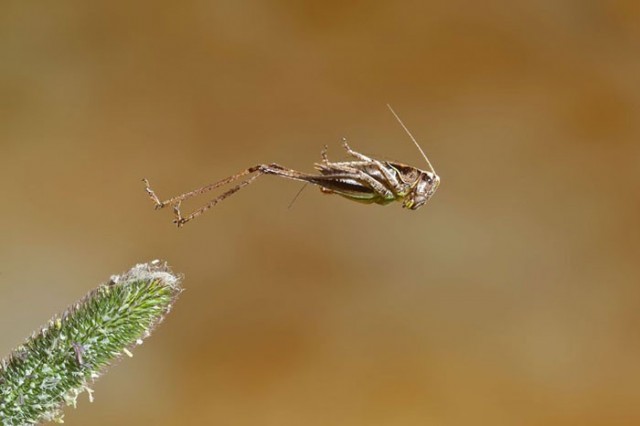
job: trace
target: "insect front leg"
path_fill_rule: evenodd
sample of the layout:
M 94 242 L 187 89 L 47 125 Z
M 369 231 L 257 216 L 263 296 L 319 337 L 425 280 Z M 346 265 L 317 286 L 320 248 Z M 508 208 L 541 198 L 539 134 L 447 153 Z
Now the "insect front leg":
M 386 165 L 382 162 L 368 157 L 351 149 L 347 142 L 346 138 L 343 138 L 343 145 L 348 154 L 360 160 L 369 162 L 371 166 L 376 168 L 384 177 L 386 181 L 396 194 L 403 194 L 407 189 L 407 185 L 399 180 L 395 170 Z
M 394 193 L 391 191 L 380 182 L 364 172 L 360 170 L 356 170 L 356 174 L 359 179 L 365 182 L 380 196 L 386 199 L 394 199 L 395 197 Z
M 346 138 L 342 138 L 343 147 L 344 147 L 348 154 L 357 159 L 368 162 L 373 162 L 374 160 L 367 156 L 351 149 L 351 148 L 348 144 Z
M 376 195 L 385 199 L 395 199 L 395 194 L 382 183 L 362 170 L 344 164 L 334 163 L 330 163 L 330 168 L 335 172 L 312 178 L 316 181 L 321 183 L 315 183 L 321 186 L 326 186 L 329 190 L 333 190 L 331 182 L 336 182 L 339 186 L 342 181 L 347 181 L 351 180 L 357 182 L 361 185 L 371 189 Z
M 381 162 L 377 160 L 372 161 L 372 166 L 376 168 L 384 177 L 387 183 L 392 189 L 396 195 L 405 194 L 409 187 L 406 183 L 400 180 L 397 175 L 395 170 Z
M 327 165 L 329 164 L 328 153 L 327 155 L 328 150 L 328 146 L 326 145 L 325 144 L 321 152 L 321 156 L 323 164 Z

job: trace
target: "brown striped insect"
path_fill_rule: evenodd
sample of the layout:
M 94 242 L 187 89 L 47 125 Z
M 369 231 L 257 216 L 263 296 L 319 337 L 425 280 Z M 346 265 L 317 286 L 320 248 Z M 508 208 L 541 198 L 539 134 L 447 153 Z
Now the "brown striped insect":
M 353 157 L 354 161 L 332 162 L 328 160 L 326 145 L 321 153 L 322 161 L 314 165 L 319 174 L 309 174 L 286 168 L 275 163 L 255 165 L 224 179 L 166 200 L 162 202 L 150 187 L 148 180 L 143 179 L 147 193 L 154 203 L 157 210 L 169 206 L 173 208 L 175 218 L 173 222 L 179 227 L 200 215 L 220 202 L 253 182 L 262 175 L 273 175 L 292 180 L 300 181 L 318 186 L 323 193 L 340 195 L 350 200 L 366 203 L 385 205 L 395 201 L 402 202 L 402 207 L 415 210 L 423 206 L 433 195 L 439 186 L 440 180 L 427 156 L 409 130 L 391 107 L 387 105 L 392 113 L 417 147 L 426 161 L 430 170 L 424 170 L 398 162 L 378 160 L 352 150 L 344 138 L 343 146 L 349 156 Z M 210 191 L 222 186 L 242 179 L 246 179 L 186 216 L 182 215 L 180 208 L 182 201 Z

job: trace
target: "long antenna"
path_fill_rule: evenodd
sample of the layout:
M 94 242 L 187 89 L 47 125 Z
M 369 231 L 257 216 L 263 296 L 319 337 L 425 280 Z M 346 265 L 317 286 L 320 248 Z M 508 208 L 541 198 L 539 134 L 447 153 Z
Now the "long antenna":
M 304 184 L 296 194 L 288 206 L 287 209 L 291 209 L 291 208 L 299 197 L 305 188 L 307 187 L 308 183 L 304 183 Z
M 431 163 L 421 147 L 420 146 L 417 141 L 405 125 L 400 118 L 389 104 L 386 104 L 388 108 L 409 136 L 421 153 L 425 159 L 429 167 L 435 175 L 435 171 Z

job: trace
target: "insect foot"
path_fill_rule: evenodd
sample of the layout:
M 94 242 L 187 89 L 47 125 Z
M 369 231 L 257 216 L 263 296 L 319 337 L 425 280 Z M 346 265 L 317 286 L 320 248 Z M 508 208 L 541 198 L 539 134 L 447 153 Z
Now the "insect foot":
M 155 193 L 151 188 L 149 182 L 146 178 L 143 178 L 142 181 L 145 185 L 145 191 L 146 191 L 148 195 L 155 204 L 155 208 L 156 210 L 165 207 L 165 204 L 160 201 L 160 200 Z

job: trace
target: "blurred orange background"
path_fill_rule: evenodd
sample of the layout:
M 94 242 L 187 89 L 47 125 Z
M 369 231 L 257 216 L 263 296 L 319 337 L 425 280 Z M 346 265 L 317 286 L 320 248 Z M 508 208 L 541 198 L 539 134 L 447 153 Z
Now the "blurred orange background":
M 169 318 L 132 358 L 121 361 L 94 385 L 96 401 L 81 397 L 78 409 L 65 409 L 67 425 L 135 425 L 635 425 L 640 424 L 640 199 L 640 9 L 638 1 L 452 1 L 381 2 L 205 1 L 137 3 L 125 2 L 5 2 L 0 19 L 0 355 L 7 353 L 47 319 L 112 275 L 140 262 L 162 257 L 184 276 L 186 289 Z M 327 143 L 331 160 L 344 158 L 339 139 L 346 136 L 356 150 L 426 168 L 423 159 L 385 107 L 392 104 L 429 155 L 443 182 L 433 199 L 420 211 L 357 204 L 307 188 L 291 209 L 286 209 L 300 184 L 266 176 L 178 231 L 171 223 L 171 211 L 154 211 L 139 179 L 147 176 L 161 197 L 173 196 L 265 161 L 309 172 Z M 204 196 L 184 206 L 194 208 L 208 199 Z

